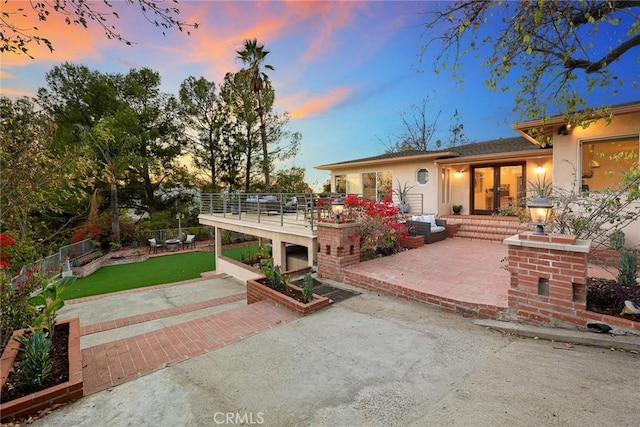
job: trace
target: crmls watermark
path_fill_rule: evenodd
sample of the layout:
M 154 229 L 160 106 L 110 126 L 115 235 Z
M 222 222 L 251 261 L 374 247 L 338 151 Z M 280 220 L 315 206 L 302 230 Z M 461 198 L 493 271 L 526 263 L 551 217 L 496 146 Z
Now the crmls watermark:
M 218 425 L 260 425 L 264 423 L 264 413 L 260 412 L 256 413 L 248 412 L 241 413 L 237 412 L 214 412 L 214 423 Z

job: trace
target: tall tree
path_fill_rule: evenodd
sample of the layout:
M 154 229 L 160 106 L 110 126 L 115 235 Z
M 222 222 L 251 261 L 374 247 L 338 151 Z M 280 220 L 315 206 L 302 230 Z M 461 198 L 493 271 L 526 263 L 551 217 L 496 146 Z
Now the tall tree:
M 188 146 L 196 168 L 207 170 L 212 190 L 221 183 L 219 174 L 225 142 L 233 138 L 236 126 L 229 111 L 228 104 L 221 99 L 218 95 L 215 82 L 207 80 L 203 77 L 197 78 L 190 76 L 181 84 L 179 95 L 182 114 L 181 119 L 184 125 L 185 135 L 188 139 Z
M 110 200 L 112 241 L 120 244 L 120 206 L 118 200 L 118 184 L 122 179 L 130 164 L 134 162 L 134 156 L 130 144 L 130 140 L 127 134 L 118 131 L 119 117 L 117 116 L 103 118 L 90 129 L 82 129 L 83 138 L 94 153 L 94 162 L 103 173 L 98 172 L 98 176 L 102 176 L 109 187 Z
M 93 22 L 103 28 L 106 38 L 120 40 L 128 45 L 133 44 L 119 32 L 112 21 L 119 18 L 118 12 L 114 10 L 112 0 L 105 0 L 101 2 L 106 8 L 101 7 L 97 2 L 90 2 L 83 0 L 59 0 L 47 1 L 38 1 L 23 2 L 15 6 L 5 0 L 0 15 L 0 52 L 10 52 L 16 54 L 24 54 L 33 58 L 29 50 L 31 44 L 44 44 L 50 51 L 54 50 L 53 43 L 48 36 L 42 34 L 36 23 L 49 20 L 55 17 L 62 18 L 67 25 L 74 27 L 78 26 L 86 28 Z M 182 32 L 186 28 L 192 27 L 197 28 L 197 23 L 191 24 L 177 19 L 180 11 L 177 7 L 165 7 L 162 3 L 152 0 L 125 0 L 126 4 L 130 6 L 137 5 L 146 20 L 155 26 L 165 29 L 176 27 Z M 177 4 L 179 0 L 172 0 Z
M 268 144 L 265 122 L 265 109 L 263 104 L 262 93 L 265 88 L 270 88 L 271 84 L 267 74 L 263 71 L 262 67 L 273 71 L 274 67 L 264 63 L 266 57 L 270 52 L 264 49 L 264 45 L 259 45 L 256 38 L 248 40 L 246 40 L 243 49 L 236 51 L 239 57 L 248 68 L 246 71 L 250 74 L 251 78 L 250 82 L 252 90 L 256 95 L 257 111 L 258 117 L 260 121 L 260 133 L 262 146 L 263 160 L 263 170 L 265 182 L 265 189 L 268 191 L 270 187 L 270 177 L 268 153 L 267 142 Z
M 58 66 L 53 67 L 45 76 L 47 87 L 39 88 L 37 98 L 38 102 L 54 119 L 58 127 L 55 137 L 59 145 L 79 144 L 83 143 L 79 133 L 81 129 L 91 128 L 103 118 L 114 114 L 118 108 L 118 101 L 113 77 L 95 70 L 91 70 L 86 66 L 66 62 Z
M 88 163 L 83 156 L 79 155 L 74 147 L 56 147 L 54 143 L 55 123 L 46 111 L 37 108 L 32 99 L 24 98 L 13 101 L 3 95 L 0 99 L 0 187 L 0 228 L 18 231 L 22 238 L 34 238 L 37 234 L 40 239 L 47 240 L 62 230 L 69 227 L 69 222 L 61 208 L 67 199 L 76 199 L 83 196 L 83 183 L 91 173 Z M 45 223 L 41 216 L 45 213 L 53 213 Z
M 184 142 L 178 119 L 179 111 L 177 99 L 160 91 L 161 78 L 158 73 L 147 68 L 133 69 L 125 75 L 117 77 L 118 96 L 125 109 L 119 114 L 122 132 L 126 132 L 132 140 L 133 151 L 138 162 L 130 164 L 129 168 L 140 187 L 134 189 L 133 197 L 139 197 L 143 202 L 143 207 L 151 212 L 159 209 L 161 201 L 156 197 L 156 191 L 163 185 L 180 179 L 178 175 L 183 172 L 183 168 L 178 165 L 176 160 L 182 153 Z
M 625 82 L 615 70 L 631 67 L 637 70 L 640 57 L 630 52 L 640 46 L 640 1 L 581 0 L 575 1 L 473 1 L 464 1 L 431 3 L 431 11 L 426 12 L 427 43 L 421 48 L 425 51 L 433 45 L 440 43 L 434 66 L 435 71 L 448 70 L 458 75 L 463 56 L 474 50 L 484 57 L 483 63 L 489 67 L 490 74 L 486 81 L 488 88 L 506 90 L 515 89 L 515 108 L 525 118 L 536 118 L 573 112 L 586 105 L 585 95 L 599 88 L 613 95 L 624 88 L 633 88 L 637 81 Z M 582 122 L 593 112 L 586 108 L 582 116 L 575 116 L 574 120 Z M 550 102 L 556 103 L 557 111 L 551 111 Z M 601 36 L 606 32 L 607 39 Z
M 430 144 L 435 134 L 441 111 L 438 111 L 433 119 L 429 119 L 429 99 L 426 97 L 421 100 L 420 104 L 411 104 L 410 111 L 401 114 L 401 119 L 403 127 L 403 133 L 393 141 L 388 144 L 385 144 L 387 153 L 395 152 L 410 151 L 414 150 L 419 151 L 425 151 L 431 148 Z M 438 141 L 436 148 L 440 147 L 440 141 Z
M 226 182 L 233 186 L 239 184 L 240 174 L 240 162 L 244 161 L 244 183 L 245 191 L 249 191 L 252 179 L 253 166 L 259 144 L 260 124 L 255 106 L 256 105 L 255 94 L 251 87 L 250 82 L 251 75 L 241 71 L 237 73 L 227 73 L 221 89 L 221 98 L 235 119 L 237 127 L 232 137 L 227 141 L 224 154 L 225 162 Z M 261 94 L 264 99 L 272 100 L 274 96 L 265 96 L 272 93 L 272 89 L 263 90 Z M 271 110 L 272 101 L 266 107 Z
M 311 187 L 305 182 L 305 169 L 300 167 L 290 167 L 292 168 L 278 170 L 275 174 L 275 182 L 273 188 L 275 191 L 283 193 L 312 193 L 313 191 Z

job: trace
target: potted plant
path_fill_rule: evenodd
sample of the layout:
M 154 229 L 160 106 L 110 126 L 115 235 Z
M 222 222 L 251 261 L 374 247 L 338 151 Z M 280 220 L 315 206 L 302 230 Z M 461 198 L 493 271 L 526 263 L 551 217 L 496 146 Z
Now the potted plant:
M 457 215 L 459 215 L 462 209 L 462 205 L 453 205 L 452 208 L 453 213 Z
M 406 181 L 403 186 L 398 179 L 397 181 L 399 183 L 394 191 L 398 196 L 400 201 L 400 206 L 399 206 L 401 213 L 408 213 L 410 209 L 408 202 L 408 197 L 409 191 L 416 186 L 409 186 Z

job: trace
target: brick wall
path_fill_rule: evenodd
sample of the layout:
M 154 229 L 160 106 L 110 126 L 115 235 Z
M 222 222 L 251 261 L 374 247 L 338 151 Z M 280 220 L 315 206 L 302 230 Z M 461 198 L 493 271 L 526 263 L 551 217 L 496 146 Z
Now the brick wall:
M 511 314 L 517 320 L 556 326 L 576 325 L 584 327 L 588 322 L 595 321 L 640 331 L 640 323 L 592 312 L 586 310 L 587 289 L 586 289 L 589 248 L 591 242 L 577 241 L 575 236 L 559 235 L 536 236 L 530 233 L 523 233 L 507 240 L 509 257 L 509 270 L 511 275 L 510 288 L 508 292 L 508 303 Z
M 337 281 L 343 281 L 343 275 L 342 269 L 348 266 L 356 264 L 360 262 L 360 250 L 359 239 L 356 234 L 357 230 L 357 226 L 352 223 L 340 223 L 320 222 L 318 226 L 317 242 L 319 251 L 317 255 L 317 265 L 319 277 Z

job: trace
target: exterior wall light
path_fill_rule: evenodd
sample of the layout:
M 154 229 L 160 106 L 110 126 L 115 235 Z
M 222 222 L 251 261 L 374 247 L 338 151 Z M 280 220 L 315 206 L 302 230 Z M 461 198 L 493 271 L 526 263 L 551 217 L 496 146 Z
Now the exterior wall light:
M 331 206 L 332 213 L 333 213 L 338 221 L 340 220 L 340 215 L 344 212 L 344 208 L 345 204 L 344 203 L 340 197 L 339 197 L 332 201 Z
M 548 222 L 553 206 L 548 200 L 545 196 L 537 196 L 526 206 L 529 208 L 532 224 L 536 225 L 536 229 L 533 235 L 545 235 L 544 227 Z

